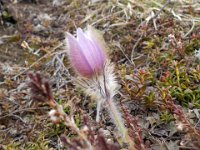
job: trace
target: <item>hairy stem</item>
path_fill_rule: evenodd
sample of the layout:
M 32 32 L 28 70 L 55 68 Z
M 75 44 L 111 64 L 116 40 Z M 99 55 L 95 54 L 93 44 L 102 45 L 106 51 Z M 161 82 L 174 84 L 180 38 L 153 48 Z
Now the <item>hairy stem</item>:
M 96 118 L 96 122 L 99 122 L 100 118 L 100 114 L 102 101 L 100 99 L 97 103 L 97 111 Z
M 134 144 L 132 140 L 130 138 L 127 131 L 126 127 L 124 126 L 124 122 L 122 118 L 121 119 L 121 114 L 117 107 L 114 103 L 113 100 L 108 99 L 107 101 L 106 99 L 107 107 L 107 108 L 110 114 L 110 116 L 113 120 L 116 126 L 117 126 L 121 133 L 123 137 L 124 142 L 128 143 L 130 147 L 131 150 L 132 150 L 136 149 L 134 148 Z

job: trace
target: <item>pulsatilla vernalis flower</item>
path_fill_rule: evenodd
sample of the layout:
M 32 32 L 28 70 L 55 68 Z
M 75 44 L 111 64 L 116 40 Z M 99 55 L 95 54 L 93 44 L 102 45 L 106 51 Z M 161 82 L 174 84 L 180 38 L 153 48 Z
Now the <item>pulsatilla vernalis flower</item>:
M 94 76 L 95 75 L 101 74 L 103 71 L 106 59 L 105 48 L 103 41 L 101 40 L 95 32 L 95 30 L 90 27 L 89 27 L 87 31 L 85 32 L 83 32 L 81 28 L 78 28 L 77 31 L 77 36 L 76 38 L 72 35 L 69 33 L 67 33 L 67 41 L 69 49 L 69 52 L 68 52 L 71 63 L 71 64 L 76 71 L 82 76 L 88 78 L 90 78 Z
M 78 28 L 76 33 L 78 34 L 76 38 L 69 33 L 67 34 L 68 54 L 71 64 L 75 70 L 81 77 L 77 78 L 76 82 L 78 86 L 82 88 L 84 92 L 92 98 L 96 99 L 97 103 L 96 121 L 99 122 L 100 118 L 101 106 L 107 108 L 111 118 L 115 124 L 121 134 L 124 138 L 124 141 L 130 141 L 129 136 L 125 127 L 123 119 L 117 105 L 115 104 L 114 99 L 114 95 L 116 94 L 118 85 L 116 79 L 114 72 L 114 64 L 111 63 L 106 53 L 106 45 L 103 39 L 97 31 L 90 26 L 84 33 L 82 29 Z M 134 144 L 129 144 L 132 145 Z

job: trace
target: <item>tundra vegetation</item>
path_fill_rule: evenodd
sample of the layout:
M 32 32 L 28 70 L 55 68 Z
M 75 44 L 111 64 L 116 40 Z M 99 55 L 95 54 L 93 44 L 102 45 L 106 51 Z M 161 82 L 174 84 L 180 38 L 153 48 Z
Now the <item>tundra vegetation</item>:
M 116 150 L 120 149 L 141 150 L 159 150 L 200 149 L 200 2 L 196 0 L 0 0 L 0 149 L 11 150 L 55 150 L 65 149 L 76 150 Z

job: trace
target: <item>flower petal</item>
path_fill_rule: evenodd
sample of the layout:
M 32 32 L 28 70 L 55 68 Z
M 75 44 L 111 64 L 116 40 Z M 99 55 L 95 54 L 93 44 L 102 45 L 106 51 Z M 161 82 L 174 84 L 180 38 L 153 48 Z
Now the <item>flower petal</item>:
M 105 61 L 102 56 L 102 51 L 103 51 L 102 49 L 98 49 L 98 45 L 95 45 L 96 43 L 92 41 L 92 39 L 91 38 L 86 35 L 88 34 L 83 33 L 83 31 L 79 28 L 77 31 L 77 38 L 80 46 L 83 52 L 83 53 L 88 61 L 93 70 L 98 73 L 99 71 L 103 69 L 103 64 L 104 66 Z
M 76 38 L 69 33 L 67 33 L 67 39 L 69 47 L 69 57 L 72 65 L 76 71 L 80 74 L 85 77 L 91 77 L 94 73 L 93 69 L 90 65 L 90 64 L 87 59 L 85 55 L 86 54 L 83 54 L 82 50 Z
M 96 48 L 99 53 L 100 57 L 101 55 L 101 60 L 104 61 L 105 61 L 106 57 L 106 51 L 107 49 L 106 44 L 103 38 L 99 32 L 98 34 L 98 31 L 93 28 L 94 27 L 89 26 L 87 31 L 86 33 L 91 40 L 94 44 Z

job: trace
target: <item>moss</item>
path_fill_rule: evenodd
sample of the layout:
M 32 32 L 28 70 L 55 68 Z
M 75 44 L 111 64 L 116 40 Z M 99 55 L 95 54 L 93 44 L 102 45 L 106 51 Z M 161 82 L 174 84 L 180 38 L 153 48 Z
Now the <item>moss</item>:
M 196 39 L 192 40 L 189 44 L 186 45 L 185 49 L 185 53 L 188 54 L 194 53 L 195 49 L 199 49 L 200 47 L 200 39 Z

